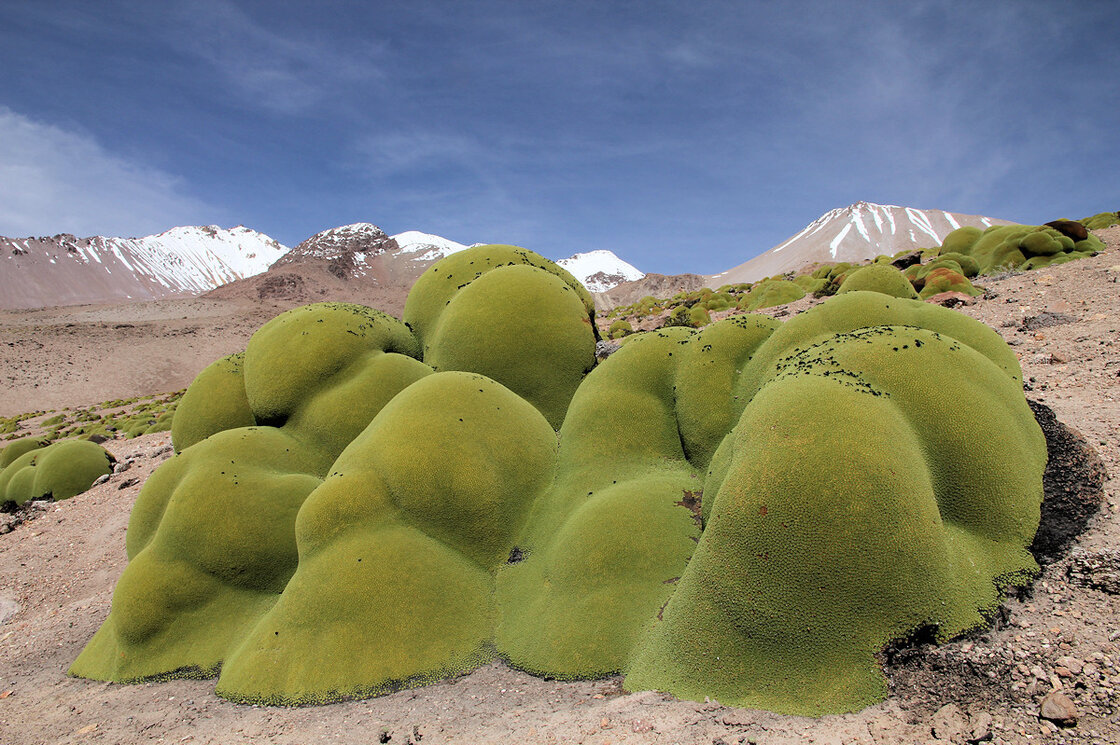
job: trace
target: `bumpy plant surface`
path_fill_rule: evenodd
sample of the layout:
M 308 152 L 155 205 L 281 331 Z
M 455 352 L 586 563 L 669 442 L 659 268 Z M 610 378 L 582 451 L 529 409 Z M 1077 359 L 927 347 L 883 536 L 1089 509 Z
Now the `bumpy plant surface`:
M 33 499 L 52 498 L 56 501 L 67 499 L 86 491 L 99 476 L 111 473 L 113 459 L 100 445 L 84 440 L 61 440 L 51 443 L 41 439 L 26 438 L 10 443 L 0 453 L 0 503 L 13 502 L 18 505 Z
M 1120 224 L 1120 212 L 1103 212 L 1091 217 L 1084 218 L 1079 221 L 1087 228 L 1093 230 L 1101 229 Z
M 940 254 L 959 254 L 973 259 L 980 274 L 990 274 L 1001 270 L 1016 269 L 1027 270 L 1060 264 L 1079 258 L 1094 255 L 1104 249 L 1103 243 L 1095 235 L 1082 233 L 1085 237 L 1077 239 L 1079 233 L 1066 229 L 1063 223 L 1085 229 L 1080 223 L 1067 220 L 1041 226 L 1014 225 L 990 227 L 982 231 L 978 228 L 966 226 L 951 232 L 945 239 L 940 250 Z
M 786 322 L 744 314 L 697 329 L 682 326 L 636 335 L 595 368 L 591 300 L 570 275 L 533 253 L 511 247 L 479 247 L 438 262 L 416 283 L 401 320 L 357 305 L 319 304 L 288 311 L 259 329 L 242 355 L 220 360 L 199 375 L 182 399 L 171 429 L 178 453 L 152 475 L 137 500 L 127 532 L 128 565 L 115 590 L 110 616 L 73 665 L 72 675 L 121 682 L 216 675 L 218 694 L 240 702 L 305 705 L 375 695 L 469 671 L 496 657 L 529 672 L 570 680 L 623 672 L 627 688 L 805 714 L 855 710 L 882 698 L 886 688 L 875 654 L 922 627 L 946 639 L 983 624 L 1009 585 L 1027 580 L 1037 567 L 1027 550 L 1038 524 L 1046 443 L 1023 397 L 1018 361 L 995 332 L 955 311 L 873 292 L 848 291 Z

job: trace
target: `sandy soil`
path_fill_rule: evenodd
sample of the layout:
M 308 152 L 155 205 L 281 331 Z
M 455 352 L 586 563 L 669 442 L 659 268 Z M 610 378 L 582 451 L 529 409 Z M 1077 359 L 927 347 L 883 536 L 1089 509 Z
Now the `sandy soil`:
M 617 679 L 567 684 L 534 678 L 496 663 L 460 679 L 369 700 L 309 708 L 261 708 L 233 705 L 214 696 L 209 680 L 125 686 L 67 678 L 65 670 L 108 613 L 113 586 L 125 563 L 124 533 L 130 508 L 143 480 L 166 456 L 167 433 L 105 444 L 127 469 L 75 499 L 22 512 L 10 533 L 0 535 L 0 743 L 375 743 L 705 743 L 893 743 L 897 742 L 1120 743 L 1120 501 L 1115 480 L 1104 485 L 1104 504 L 1072 551 L 1047 565 L 1033 587 L 1008 600 L 994 628 L 943 646 L 913 645 L 888 654 L 892 694 L 886 702 L 854 714 L 809 719 L 679 700 L 656 693 L 624 694 Z M 195 369 L 241 345 L 270 309 L 246 307 L 241 317 L 217 310 L 205 301 L 191 301 L 191 312 L 177 301 L 124 307 L 0 315 L 0 414 L 158 392 L 145 386 L 183 387 L 193 373 L 152 371 L 153 359 L 184 369 L 183 344 Z M 993 296 L 960 310 L 995 327 L 1020 355 L 1030 386 L 1027 396 L 1051 407 L 1061 421 L 1083 433 L 1112 475 L 1120 471 L 1120 348 L 1120 286 L 1120 227 L 1100 232 L 1110 249 L 1098 257 L 986 283 Z M 1039 716 L 1041 701 L 1055 690 L 1069 697 L 1077 713 L 1077 725 L 1063 727 Z M 151 328 L 184 331 L 180 336 L 149 338 Z M 100 354 L 109 338 L 113 354 Z

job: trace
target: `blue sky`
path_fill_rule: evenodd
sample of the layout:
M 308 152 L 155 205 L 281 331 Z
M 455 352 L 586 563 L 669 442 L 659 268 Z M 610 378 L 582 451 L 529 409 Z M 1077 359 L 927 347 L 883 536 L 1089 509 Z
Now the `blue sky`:
M 7 0 L 0 6 L 0 235 L 92 234 L 143 235 L 183 224 L 247 225 L 292 246 L 321 229 L 367 220 L 393 233 L 416 228 L 463 242 L 514 242 L 555 258 L 597 248 L 609 248 L 646 272 L 719 272 L 775 245 L 827 210 L 860 200 L 971 213 L 1033 223 L 1120 208 L 1120 21 L 1113 2 L 721 2 L 697 1 L 345 2 L 298 3 L 209 0 L 158 2 Z

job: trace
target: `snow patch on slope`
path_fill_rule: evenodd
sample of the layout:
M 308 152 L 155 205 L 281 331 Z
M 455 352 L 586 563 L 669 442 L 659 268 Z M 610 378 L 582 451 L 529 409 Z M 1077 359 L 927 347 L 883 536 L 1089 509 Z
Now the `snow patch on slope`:
M 852 224 L 848 222 L 830 244 L 830 250 L 832 258 L 836 258 L 840 244 L 850 231 Z
M 160 234 L 138 238 L 94 237 L 80 240 L 67 236 L 62 237 L 61 244 L 75 260 L 88 265 L 91 260 L 103 265 L 107 261 L 118 264 L 135 274 L 157 283 L 172 292 L 202 293 L 226 283 L 263 272 L 278 258 L 287 252 L 288 248 L 265 235 L 241 226 L 226 230 L 213 226 L 187 226 L 173 228 Z
M 422 261 L 435 261 L 465 249 L 469 246 L 435 235 L 413 230 L 404 232 L 391 236 L 399 246 L 401 253 L 412 254 L 419 254 L 413 258 Z
M 268 236 L 241 226 L 226 230 L 215 226 L 188 226 L 173 228 L 157 235 L 135 238 L 97 236 L 82 238 L 69 234 L 18 239 L 0 238 L 0 248 L 13 259 L 13 270 L 0 279 L 0 307 L 11 308 L 108 301 L 133 298 L 154 299 L 173 295 L 200 294 L 227 283 L 263 272 L 289 249 Z
M 576 254 L 571 257 L 555 262 L 571 273 L 591 292 L 604 292 L 623 282 L 641 279 L 645 274 L 610 251 L 601 249 Z

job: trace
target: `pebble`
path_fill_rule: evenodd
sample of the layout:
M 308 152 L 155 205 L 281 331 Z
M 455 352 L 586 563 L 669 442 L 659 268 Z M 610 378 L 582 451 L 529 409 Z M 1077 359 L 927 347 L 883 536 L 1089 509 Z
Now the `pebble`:
M 1059 691 L 1052 691 L 1041 700 L 1039 716 L 1044 719 L 1066 726 L 1076 726 L 1078 715 L 1076 707 L 1069 697 Z
M 931 731 L 935 738 L 947 741 L 957 739 L 968 729 L 968 722 L 960 708 L 955 703 L 949 703 L 940 708 L 933 716 L 931 723 Z
M 16 601 L 0 597 L 0 624 L 3 624 L 9 618 L 19 612 L 20 606 Z
M 969 743 L 977 743 L 992 739 L 992 731 L 993 717 L 987 712 L 980 712 L 972 717 L 970 724 L 970 733 L 967 739 Z

